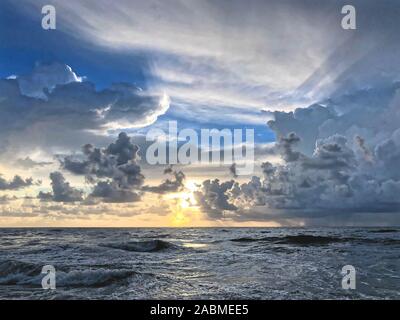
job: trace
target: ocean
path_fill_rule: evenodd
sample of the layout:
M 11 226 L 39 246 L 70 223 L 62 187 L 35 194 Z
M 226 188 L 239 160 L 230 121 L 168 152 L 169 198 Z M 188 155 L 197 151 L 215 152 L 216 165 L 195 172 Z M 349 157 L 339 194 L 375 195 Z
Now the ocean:
M 62 229 L 40 229 L 0 229 L 0 299 L 313 299 L 400 299 L 400 228 L 190 228 Z M 42 268 L 47 264 L 55 267 L 56 290 L 46 290 L 42 289 Z M 342 289 L 342 267 L 352 265 L 356 271 L 356 289 Z

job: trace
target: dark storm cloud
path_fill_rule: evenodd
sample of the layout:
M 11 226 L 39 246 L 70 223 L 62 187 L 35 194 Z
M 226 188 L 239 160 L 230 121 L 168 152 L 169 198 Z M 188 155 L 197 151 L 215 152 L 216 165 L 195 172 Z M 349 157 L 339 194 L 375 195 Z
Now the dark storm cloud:
M 77 202 L 83 200 L 83 191 L 77 189 L 70 186 L 69 182 L 66 181 L 62 173 L 58 172 L 51 172 L 50 175 L 51 184 L 52 188 L 52 192 L 47 193 L 43 192 L 39 192 L 38 198 L 44 201 L 65 202 Z

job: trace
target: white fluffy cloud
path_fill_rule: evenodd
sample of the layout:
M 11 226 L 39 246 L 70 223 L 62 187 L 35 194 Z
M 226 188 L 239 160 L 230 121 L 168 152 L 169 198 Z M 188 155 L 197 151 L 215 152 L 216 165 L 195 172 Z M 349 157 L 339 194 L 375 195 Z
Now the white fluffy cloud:
M 37 64 L 32 73 L 27 75 L 19 76 L 21 77 L 16 76 L 13 78 L 17 80 L 21 94 L 28 97 L 43 99 L 48 101 L 48 96 L 45 92 L 49 93 L 58 85 L 63 85 L 74 82 L 82 82 L 82 77 L 77 76 L 70 66 L 58 63 L 54 63 L 49 65 L 43 65 Z

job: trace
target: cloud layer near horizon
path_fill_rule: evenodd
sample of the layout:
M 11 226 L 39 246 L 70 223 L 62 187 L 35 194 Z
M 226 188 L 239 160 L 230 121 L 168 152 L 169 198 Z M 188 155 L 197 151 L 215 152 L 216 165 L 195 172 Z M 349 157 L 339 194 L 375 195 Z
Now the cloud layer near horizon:
M 312 219 L 324 217 L 339 222 L 351 218 L 353 214 L 368 213 L 375 213 L 375 223 L 387 221 L 384 213 L 395 213 L 400 222 L 400 176 L 398 168 L 400 161 L 400 109 L 399 105 L 400 89 L 399 82 L 387 87 L 363 90 L 325 101 L 325 106 L 317 104 L 288 113 L 282 112 L 273 113 L 275 120 L 269 122 L 269 126 L 274 130 L 279 139 L 273 151 L 281 156 L 283 162 L 279 164 L 263 163 L 263 177 L 254 177 L 251 181 L 241 184 L 235 181 L 225 182 L 207 180 L 196 194 L 198 200 L 203 209 L 212 217 L 220 218 L 274 220 L 297 218 L 312 224 Z

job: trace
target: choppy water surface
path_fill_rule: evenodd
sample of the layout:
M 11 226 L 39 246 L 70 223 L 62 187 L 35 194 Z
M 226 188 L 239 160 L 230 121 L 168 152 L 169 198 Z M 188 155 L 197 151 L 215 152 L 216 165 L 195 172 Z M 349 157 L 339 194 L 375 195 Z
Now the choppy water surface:
M 192 228 L 188 229 L 0 229 L 0 299 L 21 299 L 268 299 L 400 299 L 400 228 L 295 229 L 229 228 L 216 228 L 204 229 Z M 353 265 L 357 271 L 357 290 L 346 291 L 341 288 L 341 270 L 344 265 Z M 52 292 L 41 288 L 41 267 L 51 264 L 56 268 L 57 289 Z

